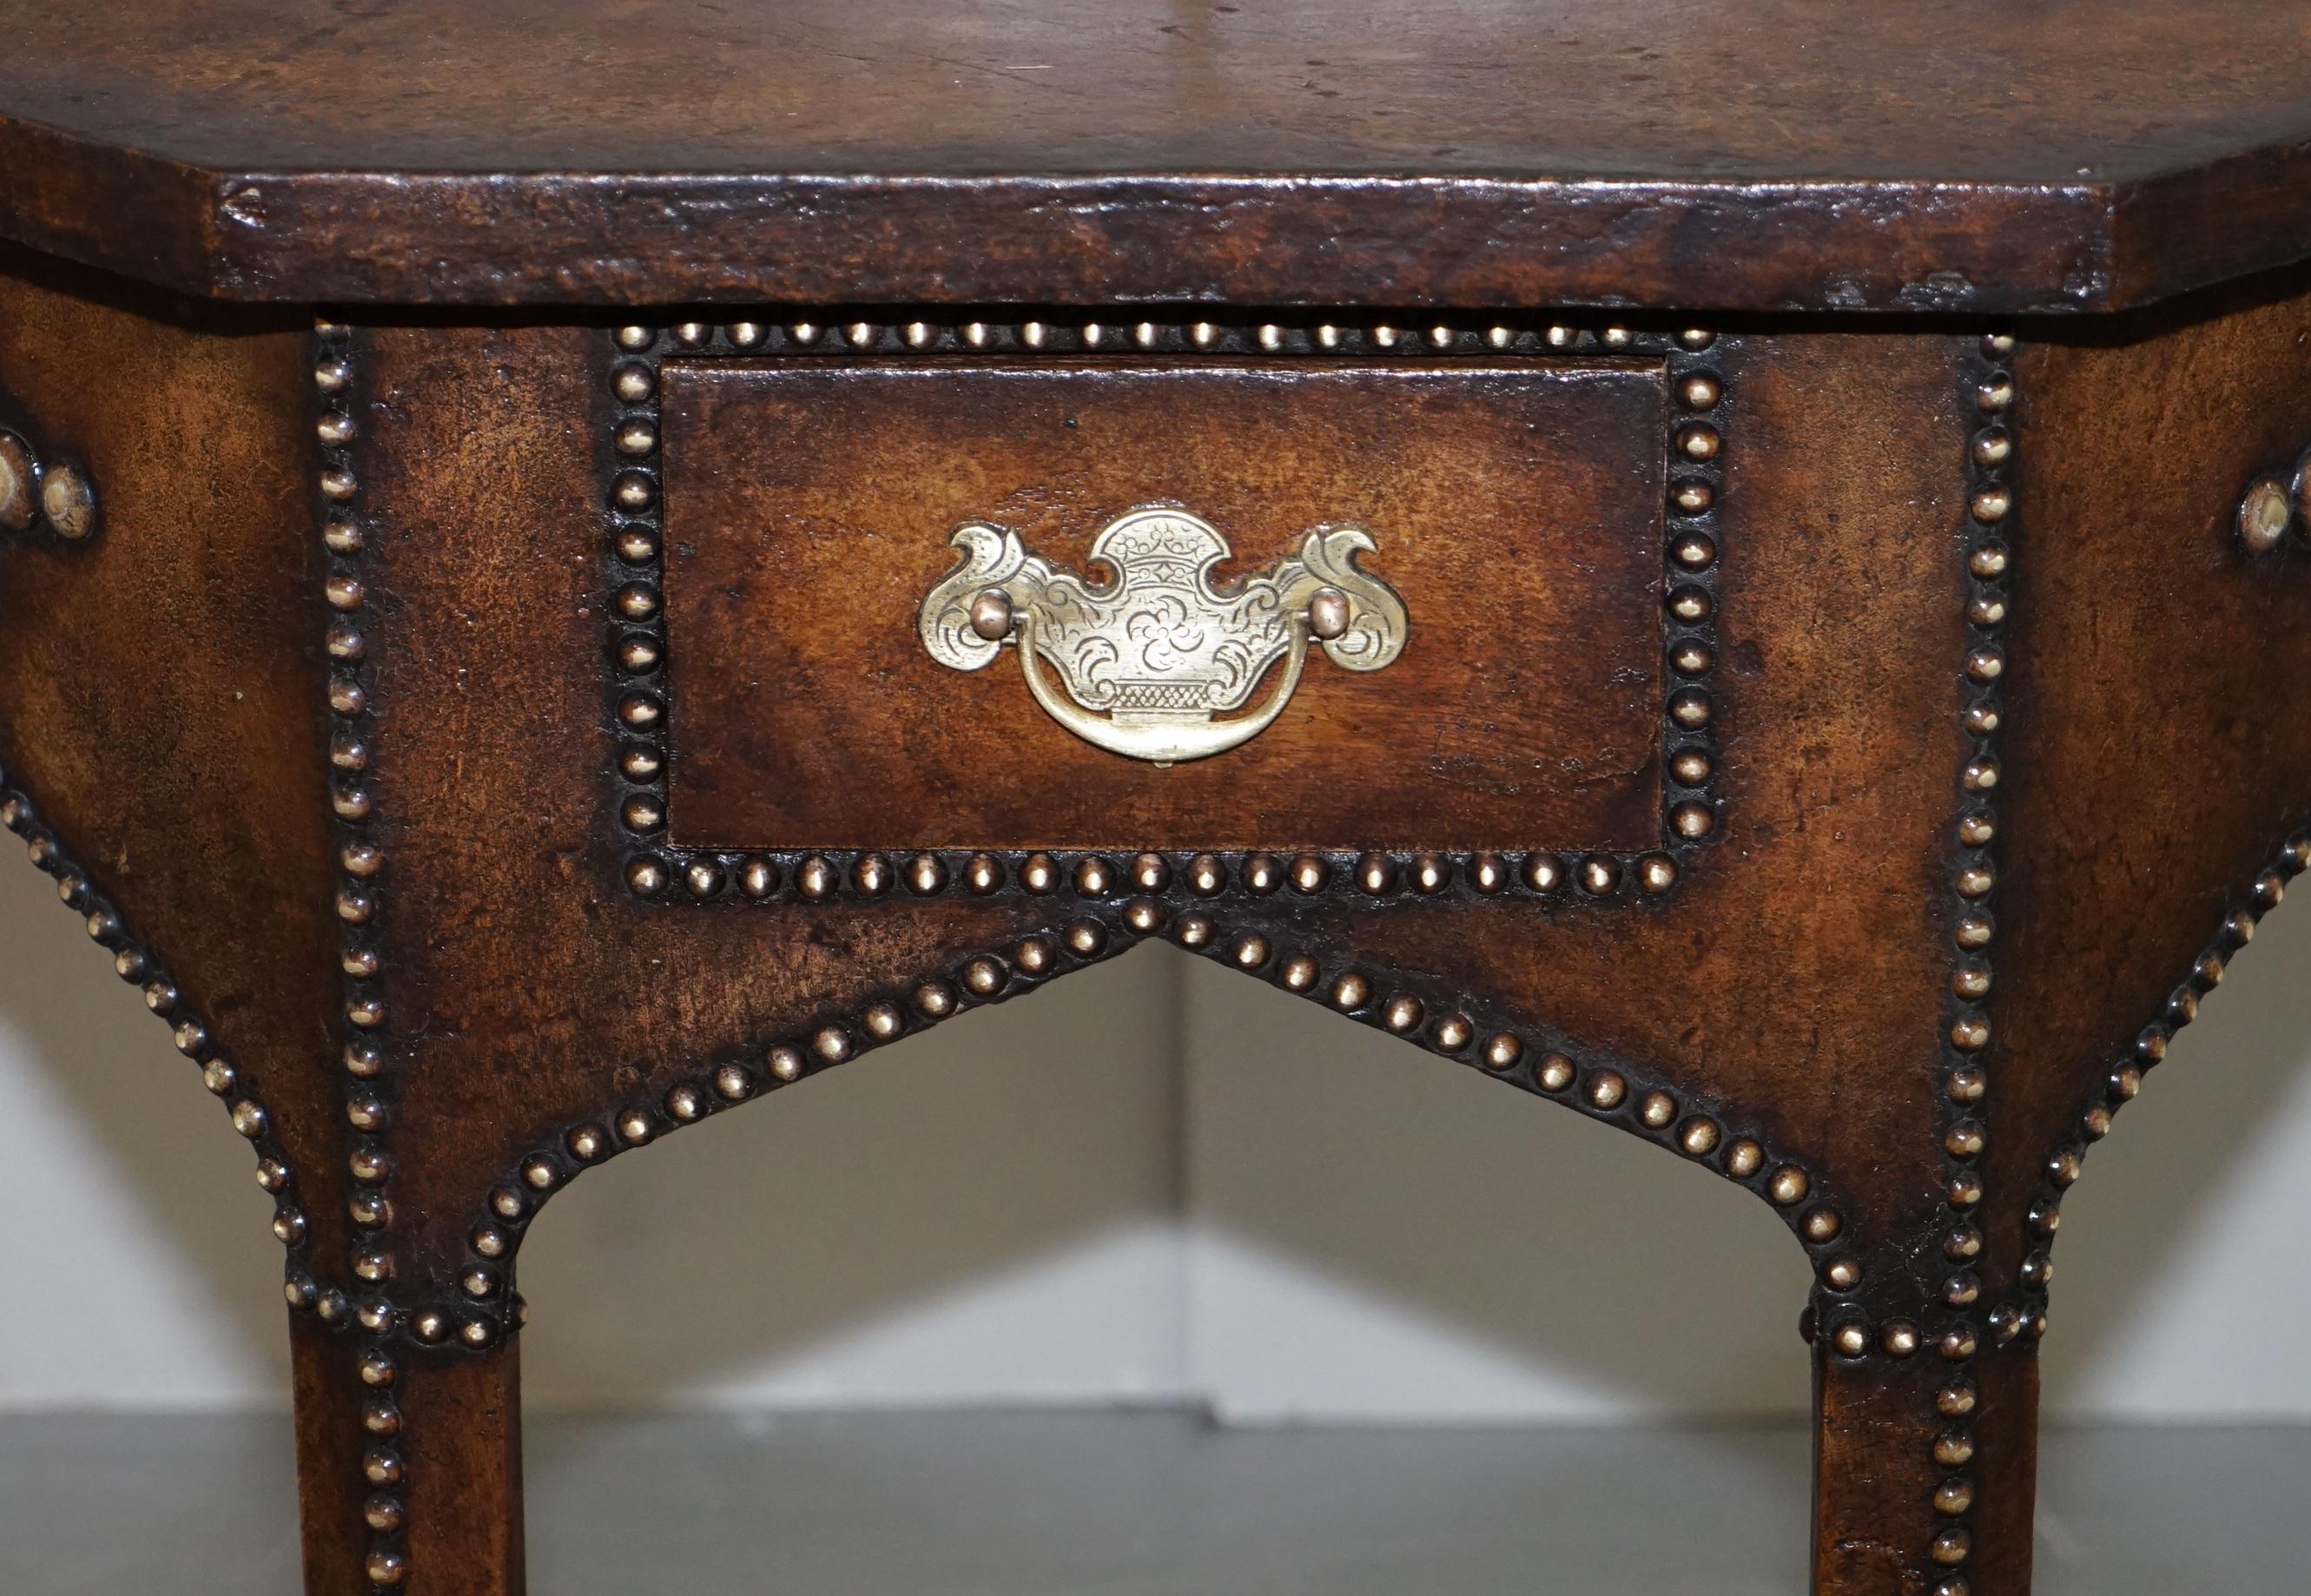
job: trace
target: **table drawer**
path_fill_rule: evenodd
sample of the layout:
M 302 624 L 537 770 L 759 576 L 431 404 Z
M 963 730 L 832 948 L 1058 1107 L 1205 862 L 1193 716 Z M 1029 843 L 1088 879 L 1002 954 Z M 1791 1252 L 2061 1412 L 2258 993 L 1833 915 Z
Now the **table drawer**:
M 1689 351 L 1633 335 L 1557 353 L 1541 330 L 1381 344 L 1368 332 L 1279 358 L 1251 327 L 1198 349 L 1194 329 L 1165 329 L 1176 348 L 1069 347 L 920 325 L 888 351 L 764 334 L 765 349 L 627 350 L 614 360 L 615 426 L 654 440 L 646 464 L 614 449 L 612 583 L 650 595 L 624 610 L 620 658 L 650 661 L 642 683 L 620 689 L 624 816 L 650 846 L 679 856 L 929 850 L 1645 851 L 1678 842 L 1671 811 L 1714 798 L 1705 676 L 1714 652 L 1714 501 L 1722 392 Z M 1068 656 L 1044 643 L 1031 683 L 1017 646 L 943 658 L 925 609 L 977 583 L 957 531 L 1046 567 L 1083 624 Z M 1356 610 L 1395 606 L 1391 658 L 1372 669 L 1311 638 L 1296 681 L 1276 616 L 1245 624 L 1266 580 L 1309 553 L 1311 533 L 1330 540 Z M 1156 720 L 1187 739 L 1230 741 L 1273 706 L 1262 728 L 1209 757 L 1134 757 L 1110 727 Z M 1137 533 L 1134 570 L 1114 553 Z

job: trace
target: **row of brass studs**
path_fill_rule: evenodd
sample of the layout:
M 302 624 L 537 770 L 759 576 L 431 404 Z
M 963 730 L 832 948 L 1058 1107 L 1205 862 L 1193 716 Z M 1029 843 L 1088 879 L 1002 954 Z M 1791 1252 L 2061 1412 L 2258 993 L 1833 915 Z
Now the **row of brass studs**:
M 1587 854 L 1408 851 L 1304 852 L 1287 857 L 1262 851 L 1114 854 L 1000 851 L 924 851 L 899 858 L 879 852 L 773 853 L 693 853 L 682 864 L 678 890 L 700 901 L 734 894 L 746 901 L 872 901 L 895 895 L 931 897 L 956 889 L 975 896 L 1069 894 L 1084 900 L 1108 900 L 1133 894 L 1203 898 L 1320 894 L 1347 885 L 1365 899 L 1442 898 L 1454 901 L 1505 896 L 1610 899 L 1633 892 L 1657 897 L 1677 880 L 1677 862 L 1667 854 Z M 629 861 L 626 883 L 641 897 L 658 898 L 678 888 L 673 864 L 653 852 Z
M 379 984 L 379 888 L 385 860 L 371 833 L 374 811 L 371 703 L 373 641 L 366 626 L 365 558 L 376 532 L 363 511 L 355 448 L 362 403 L 353 329 L 324 319 L 315 326 L 312 378 L 318 400 L 316 428 L 320 454 L 318 522 L 323 546 L 332 798 L 339 851 L 336 896 L 346 1038 L 341 1060 L 347 1077 L 348 1167 L 355 1186 L 348 1205 L 354 1230 L 351 1270 L 366 1292 L 357 1309 L 342 1290 L 324 1290 L 313 1306 L 332 1327 L 355 1321 L 362 1335 L 355 1368 L 362 1385 L 364 1517 L 371 1533 L 363 1567 L 373 1589 L 391 1589 L 406 1579 L 403 1419 L 392 1389 L 397 1371 L 388 1345 L 399 1316 L 383 1291 L 392 1273 L 392 1253 L 382 1237 L 392 1219 L 387 1135 L 392 1111 L 385 1037 L 388 1016 Z
M 31 798 L 0 781 L 0 824 L 23 840 L 31 862 L 56 880 L 59 900 L 78 913 L 91 939 L 111 953 L 116 974 L 139 989 L 148 1009 L 170 1026 L 176 1048 L 200 1067 L 204 1086 L 225 1103 L 233 1129 L 256 1147 L 257 1184 L 276 1199 L 272 1229 L 287 1251 L 286 1289 L 291 1303 L 301 1304 L 311 1284 L 304 1268 L 309 1241 L 307 1218 L 296 1200 L 294 1175 L 255 1085 L 217 1043 L 209 1026 L 184 999 L 159 957 L 128 929 L 118 913 L 40 823 Z
M 615 818 L 629 850 L 624 870 L 629 889 L 646 900 L 760 902 L 850 894 L 871 901 L 903 884 L 920 896 L 959 885 L 987 893 L 1052 867 L 1047 854 L 923 852 L 899 865 L 879 851 L 837 859 L 796 851 L 686 850 L 667 845 L 667 653 L 663 593 L 658 364 L 667 356 L 953 352 L 1032 354 L 1115 349 L 1245 353 L 1374 353 L 1412 348 L 1452 355 L 1625 353 L 1664 361 L 1674 413 L 1668 438 L 1665 571 L 1662 848 L 1640 854 L 1529 855 L 1521 865 L 1531 890 L 1548 894 L 1567 877 L 1591 897 L 1661 895 L 1676 885 L 1684 857 L 1715 836 L 1720 815 L 1714 701 L 1707 685 L 1715 668 L 1725 390 L 1715 336 L 1703 329 L 1668 335 L 1618 327 L 1438 325 L 1418 333 L 1382 325 L 1240 323 L 851 322 L 839 326 L 807 321 L 620 326 L 611 333 L 608 538 L 605 566 L 612 666 L 608 711 L 617 745 Z M 1290 867 L 1294 885 L 1312 876 L 1317 892 L 1354 879 L 1369 895 L 1443 891 L 1456 874 L 1481 894 L 1507 887 L 1518 868 L 1511 855 L 1465 853 L 1300 855 Z M 1218 871 L 1217 893 L 1286 880 L 1285 868 L 1268 855 L 1236 856 Z M 1084 878 L 1118 880 L 1112 863 L 1079 861 L 1062 871 L 1059 891 Z
M 1985 1146 L 1984 1103 L 1989 1088 L 1991 946 L 1994 935 L 1997 737 L 2001 715 L 2015 518 L 2014 338 L 2006 333 L 1986 334 L 1964 365 L 1964 400 L 1976 421 L 1967 443 L 1967 621 L 1969 631 L 1960 727 L 1967 746 L 1960 772 L 1949 906 L 1954 946 L 1950 1020 L 1945 1041 L 1938 1128 L 1943 1161 L 1943 1196 L 1951 1217 L 1941 1246 L 1949 1272 L 1940 1288 L 1943 1305 L 1962 1317 L 1950 1334 L 1963 1339 L 1967 1366 L 1980 1348 L 1974 1325 L 1982 1285 L 1975 1266 L 1984 1243 L 1975 1213 L 1984 1193 L 1978 1165 Z M 1940 1473 L 1933 1496 L 1929 1560 L 1942 1573 L 1931 1596 L 1970 1596 L 1964 1567 L 1973 1550 L 1967 1516 L 1974 1504 L 1974 1382 L 1964 1374 L 1937 1391 L 1932 1461 Z M 2010 1344 L 2023 1327 L 1992 1315 L 1993 1339 Z
M 783 1041 L 743 1053 L 670 1087 L 654 1102 L 631 1101 L 606 1117 L 572 1125 L 522 1158 L 489 1192 L 486 1210 L 469 1224 L 464 1294 L 484 1313 L 498 1295 L 491 1282 L 511 1260 L 526 1225 L 549 1198 L 586 1169 L 701 1119 L 848 1061 L 972 1007 L 1006 1000 L 1156 936 L 1542 1096 L 1550 1097 L 1666 1147 L 1747 1187 L 1779 1209 L 1818 1261 L 1832 1257 L 1845 1229 L 1844 1215 L 1802 1164 L 1771 1152 L 1758 1137 L 1734 1129 L 1709 1105 L 1684 1101 L 1618 1062 L 1577 1062 L 1573 1044 L 1436 990 L 1291 946 L 1285 932 L 1264 923 L 1226 924 L 1202 911 L 1138 896 L 1119 905 L 1086 905 L 1058 929 L 1027 935 L 1005 949 L 973 954 L 851 1014 L 826 1017 Z
M 2052 1247 L 2059 1228 L 2061 1202 L 2066 1190 L 2080 1178 L 2087 1152 L 2110 1132 L 2115 1112 L 2139 1095 L 2148 1073 L 2164 1060 L 2175 1033 L 2196 1018 L 2202 1000 L 2221 982 L 2230 958 L 2252 940 L 2260 919 L 2282 901 L 2289 880 L 2311 868 L 2311 830 L 2294 833 L 2222 915 L 2211 938 L 2163 1002 L 2160 1016 L 2144 1027 L 2112 1065 L 2082 1109 L 2067 1124 L 2039 1169 L 2039 1184 L 2025 1216 L 2024 1252 L 2013 1296 L 1993 1312 L 1993 1321 L 2004 1335 L 2010 1326 L 2027 1324 L 2038 1335 L 2044 1335 L 2045 1297 L 2053 1278 Z

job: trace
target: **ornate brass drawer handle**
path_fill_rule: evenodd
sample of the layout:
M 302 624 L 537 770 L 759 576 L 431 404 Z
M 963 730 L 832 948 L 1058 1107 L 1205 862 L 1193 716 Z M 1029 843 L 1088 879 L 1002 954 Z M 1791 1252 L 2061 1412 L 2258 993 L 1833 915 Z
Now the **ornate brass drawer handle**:
M 1089 554 L 1116 574 L 1112 583 L 1097 587 L 1026 552 L 1016 532 L 986 522 L 965 522 L 951 538 L 964 560 L 926 596 L 918 618 L 923 643 L 936 659 L 960 671 L 983 669 L 1007 643 L 1016 646 L 1031 694 L 1063 727 L 1104 750 L 1163 764 L 1207 757 L 1242 745 L 1276 720 L 1298 683 L 1312 636 L 1335 665 L 1352 671 L 1376 671 L 1399 657 L 1408 631 L 1406 608 L 1390 586 L 1357 567 L 1355 557 L 1377 546 L 1362 528 L 1337 524 L 1310 530 L 1297 553 L 1225 591 L 1213 586 L 1210 572 L 1232 550 L 1214 527 L 1182 509 L 1153 506 L 1129 512 L 1102 529 Z M 1255 712 L 1226 720 L 1214 716 L 1243 708 L 1266 672 L 1282 660 L 1278 684 Z

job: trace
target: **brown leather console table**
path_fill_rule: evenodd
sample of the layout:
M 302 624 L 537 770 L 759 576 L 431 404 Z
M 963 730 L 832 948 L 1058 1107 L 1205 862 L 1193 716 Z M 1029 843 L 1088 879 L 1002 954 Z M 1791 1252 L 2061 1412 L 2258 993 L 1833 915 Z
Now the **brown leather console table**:
M 284 1252 L 310 1590 L 507 1596 L 522 1586 L 515 1260 L 527 1225 L 588 1168 L 1150 939 L 1167 939 L 1708 1168 L 1776 1209 L 1810 1260 L 1818 1441 L 1813 1584 L 1827 1596 L 2019 1596 L 2028 1585 L 2038 1344 L 2063 1189 L 2298 870 L 2311 778 L 2311 43 L 2293 6 L 2138 0 L 2048 6 L 1635 5 L 974 5 L 392 4 L 312 13 L 278 0 L 19 0 L 0 25 L 0 814 L 253 1147 Z

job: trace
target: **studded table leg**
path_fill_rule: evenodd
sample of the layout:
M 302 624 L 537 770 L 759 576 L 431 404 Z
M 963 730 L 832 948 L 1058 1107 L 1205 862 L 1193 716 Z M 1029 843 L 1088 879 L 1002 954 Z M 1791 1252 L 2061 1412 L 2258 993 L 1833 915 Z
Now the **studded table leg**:
M 2028 1596 L 2036 1436 L 2037 1361 L 2028 1348 L 1967 1351 L 1967 1330 L 1947 1342 L 1922 1336 L 1914 1351 L 1897 1356 L 1874 1343 L 1861 1357 L 1844 1356 L 1833 1330 L 1816 1339 L 1813 1596 Z

